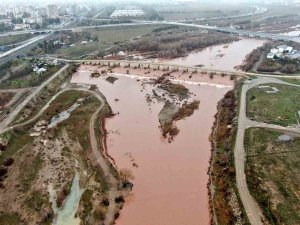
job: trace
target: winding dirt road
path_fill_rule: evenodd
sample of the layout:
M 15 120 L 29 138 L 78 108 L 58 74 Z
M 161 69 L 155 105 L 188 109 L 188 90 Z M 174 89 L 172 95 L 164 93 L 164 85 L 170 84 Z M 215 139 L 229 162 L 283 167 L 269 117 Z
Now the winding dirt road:
M 236 177 L 237 185 L 241 200 L 247 214 L 249 220 L 252 225 L 263 225 L 262 219 L 263 217 L 262 212 L 259 206 L 250 193 L 247 184 L 245 172 L 245 161 L 246 161 L 244 145 L 244 137 L 246 129 L 252 127 L 257 127 L 266 128 L 283 131 L 287 131 L 296 133 L 300 133 L 300 127 L 295 126 L 293 127 L 284 127 L 276 125 L 253 121 L 247 118 L 246 113 L 246 95 L 248 90 L 252 88 L 261 84 L 268 83 L 275 83 L 298 87 L 300 87 L 300 85 L 291 84 L 275 78 L 268 78 L 258 78 L 253 80 L 249 83 L 243 85 L 241 95 L 239 116 L 238 123 L 238 128 L 235 146 L 234 152 L 235 158 Z

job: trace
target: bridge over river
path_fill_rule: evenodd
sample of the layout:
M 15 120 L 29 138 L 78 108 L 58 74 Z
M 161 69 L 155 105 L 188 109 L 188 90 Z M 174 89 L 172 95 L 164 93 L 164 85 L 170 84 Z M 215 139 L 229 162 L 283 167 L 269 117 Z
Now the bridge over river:
M 196 66 L 179 65 L 161 62 L 143 61 L 118 60 L 71 60 L 67 59 L 59 58 L 46 57 L 45 59 L 52 60 L 56 60 L 60 62 L 69 63 L 82 63 L 88 65 L 102 66 L 119 67 L 137 68 L 152 69 L 171 72 L 174 71 L 178 71 L 194 73 L 199 73 L 211 75 L 231 76 L 248 77 L 266 77 L 287 78 L 300 79 L 300 74 L 287 75 L 285 74 L 275 74 L 253 73 L 236 70 L 237 71 L 233 71 L 219 70 Z

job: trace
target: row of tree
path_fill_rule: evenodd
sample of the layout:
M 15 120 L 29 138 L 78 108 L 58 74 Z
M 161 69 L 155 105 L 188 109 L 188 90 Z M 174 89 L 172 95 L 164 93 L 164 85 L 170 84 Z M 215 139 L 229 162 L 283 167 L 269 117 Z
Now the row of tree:
M 236 38 L 227 36 L 213 33 L 207 34 L 203 34 L 194 36 L 187 33 L 183 33 L 185 34 L 180 34 L 176 35 L 172 34 L 144 39 L 131 44 L 132 45 L 127 46 L 127 51 L 153 52 L 157 53 L 158 57 L 176 57 L 181 55 L 185 55 L 188 52 L 196 49 L 200 49 L 217 44 L 228 43 L 238 39 Z

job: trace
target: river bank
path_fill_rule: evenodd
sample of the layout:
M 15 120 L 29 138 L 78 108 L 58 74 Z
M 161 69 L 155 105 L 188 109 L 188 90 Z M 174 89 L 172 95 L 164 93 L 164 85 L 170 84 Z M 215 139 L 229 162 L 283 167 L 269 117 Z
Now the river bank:
M 215 115 L 215 119 L 210 137 L 211 147 L 211 154 L 209 172 L 209 180 L 208 187 L 210 199 L 211 224 L 222 224 L 227 225 L 236 224 L 241 225 L 243 224 L 248 225 L 247 215 L 245 213 L 236 187 L 234 159 L 234 155 L 233 151 L 237 126 L 236 113 L 238 109 L 238 102 L 240 87 L 242 81 L 238 81 L 235 85 L 234 89 L 227 92 L 219 102 L 217 107 L 218 111 Z
M 207 185 L 208 179 L 207 170 L 209 166 L 210 150 L 209 135 L 213 122 L 213 116 L 216 112 L 217 103 L 231 87 L 229 77 L 220 77 L 229 85 L 213 84 L 204 84 L 200 81 L 195 82 L 180 80 L 174 81 L 188 88 L 191 96 L 189 101 L 200 100 L 199 109 L 184 120 L 176 121 L 176 125 L 180 131 L 171 143 L 162 136 L 158 116 L 165 103 L 152 97 L 148 100 L 147 96 L 152 96 L 155 89 L 150 83 L 153 78 L 126 74 L 110 74 L 97 78 L 90 77 L 91 72 L 97 67 L 82 65 L 72 79 L 74 83 L 95 84 L 105 96 L 115 115 L 115 116 L 106 120 L 107 138 L 107 152 L 114 160 L 118 170 L 126 169 L 132 172 L 134 179 L 130 182 L 134 184 L 132 193 L 127 199 L 120 215 L 115 224 L 128 224 L 132 225 L 144 223 L 149 224 L 196 224 L 201 221 L 205 224 L 209 224 L 210 218 L 208 202 Z M 114 83 L 110 83 L 106 79 L 109 75 L 118 78 Z M 200 76 L 194 75 L 195 79 L 200 79 Z M 191 135 L 190 129 L 194 131 Z

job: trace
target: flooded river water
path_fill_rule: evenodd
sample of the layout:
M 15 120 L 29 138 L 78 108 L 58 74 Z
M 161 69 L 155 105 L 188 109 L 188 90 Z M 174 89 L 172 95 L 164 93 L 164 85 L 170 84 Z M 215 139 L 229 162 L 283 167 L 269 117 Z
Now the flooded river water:
M 192 98 L 200 100 L 200 108 L 190 117 L 177 123 L 180 133 L 171 144 L 162 137 L 159 127 L 158 115 L 164 104 L 156 101 L 149 105 L 146 101 L 146 94 L 152 94 L 152 87 L 146 84 L 143 90 L 140 81 L 126 77 L 118 76 L 119 80 L 112 84 L 100 78 L 92 79 L 86 71 L 85 73 L 78 73 L 73 76 L 72 82 L 96 84 L 104 95 L 115 113 L 121 113 L 107 121 L 106 126 L 108 133 L 108 152 L 115 160 L 118 169 L 129 168 L 135 177 L 132 194 L 127 200 L 117 224 L 128 225 L 138 225 L 142 224 L 153 225 L 178 225 L 187 224 L 192 225 L 209 224 L 209 215 L 207 186 L 208 178 L 207 171 L 209 166 L 210 150 L 210 144 L 208 138 L 210 134 L 217 103 L 230 88 L 229 87 L 219 88 L 207 85 L 200 86 L 193 84 L 184 84 L 196 95 Z
M 242 64 L 247 54 L 251 52 L 255 48 L 262 46 L 265 42 L 264 40 L 248 39 L 242 39 L 227 45 L 219 45 L 206 48 L 201 51 L 196 51 L 191 53 L 187 56 L 173 59 L 169 60 L 164 60 L 164 62 L 169 62 L 173 64 L 184 65 L 202 65 L 206 68 L 214 69 L 218 70 L 235 71 L 235 67 Z
M 193 83 L 178 75 L 175 82 L 182 79 L 181 83 L 193 93 L 192 98 L 200 101 L 199 109 L 195 111 L 193 115 L 183 120 L 175 122 L 180 132 L 170 144 L 163 138 L 159 126 L 158 115 L 164 104 L 154 99 L 151 103 L 146 101 L 146 94 L 152 94 L 153 87 L 149 84 L 142 85 L 148 78 L 141 79 L 134 76 L 118 74 L 110 75 L 119 78 L 112 84 L 105 80 L 106 76 L 92 79 L 90 75 L 93 70 L 101 68 L 82 65 L 72 78 L 72 83 L 96 84 L 107 100 L 116 116 L 107 120 L 106 127 L 108 131 L 108 152 L 114 159 L 118 169 L 126 168 L 132 171 L 135 178 L 132 181 L 134 185 L 131 195 L 126 202 L 116 223 L 118 225 L 208 225 L 210 220 L 207 185 L 209 177 L 207 175 L 211 150 L 209 139 L 218 101 L 223 97 L 226 92 L 232 88 L 233 82 L 227 77 L 222 78 L 218 76 L 217 81 L 218 85 L 206 85 L 210 78 L 193 75 Z M 203 52 L 193 53 L 186 58 L 173 59 L 171 62 L 188 65 L 203 64 L 208 67 L 230 70 L 234 70 L 234 66 L 241 64 L 245 56 L 253 49 L 263 44 L 263 41 L 247 39 L 230 44 L 226 49 L 223 45 L 207 49 Z M 226 54 L 216 60 L 216 54 Z M 117 69 L 120 74 L 123 69 Z M 141 70 L 139 75 L 143 76 Z M 210 80 L 211 84 L 215 80 Z M 227 86 L 219 85 L 223 83 Z M 205 82 L 201 83 L 202 78 Z

